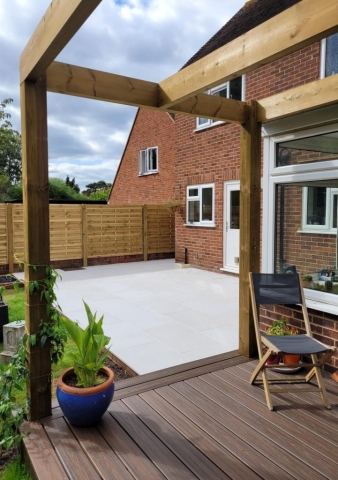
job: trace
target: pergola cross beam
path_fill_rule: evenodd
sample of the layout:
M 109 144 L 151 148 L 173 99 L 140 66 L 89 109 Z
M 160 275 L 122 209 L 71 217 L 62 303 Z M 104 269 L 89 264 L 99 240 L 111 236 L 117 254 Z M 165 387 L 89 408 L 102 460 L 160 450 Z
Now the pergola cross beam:
M 22 53 L 20 60 L 20 84 L 26 80 L 37 81 L 40 77 L 45 75 L 46 70 L 72 38 L 101 2 L 101 0 L 53 0 Z
M 53 62 L 47 70 L 47 90 L 51 92 L 93 99 L 145 108 L 158 109 L 158 99 L 159 87 L 157 83 L 137 79 L 59 62 Z M 201 93 L 187 99 L 166 110 L 170 112 L 191 115 L 197 117 L 203 117 L 241 124 L 245 122 L 247 117 L 247 104 L 244 102 Z
M 336 0 L 321 0 L 320 2 L 312 0 L 304 0 L 287 9 L 276 16 L 249 31 L 164 80 L 160 84 L 160 106 L 167 108 L 194 94 L 218 85 L 272 62 L 309 45 L 338 31 L 338 4 Z

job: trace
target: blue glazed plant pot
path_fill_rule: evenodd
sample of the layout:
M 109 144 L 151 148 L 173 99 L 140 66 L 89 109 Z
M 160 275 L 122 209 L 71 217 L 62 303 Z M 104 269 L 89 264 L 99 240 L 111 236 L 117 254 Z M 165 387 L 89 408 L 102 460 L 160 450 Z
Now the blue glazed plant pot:
M 73 368 L 69 368 L 59 377 L 56 392 L 58 401 L 61 409 L 70 424 L 79 427 L 87 427 L 96 424 L 104 414 L 113 398 L 114 392 L 114 372 L 104 366 L 99 372 L 105 373 L 108 378 L 105 382 L 93 387 L 87 388 L 81 388 L 68 386 L 64 381 L 67 376 L 73 374 Z

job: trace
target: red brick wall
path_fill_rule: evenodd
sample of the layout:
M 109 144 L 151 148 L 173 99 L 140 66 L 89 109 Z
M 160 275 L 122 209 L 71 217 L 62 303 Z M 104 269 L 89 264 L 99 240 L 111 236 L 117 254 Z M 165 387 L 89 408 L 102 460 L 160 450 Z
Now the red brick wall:
M 188 262 L 194 266 L 218 272 L 223 265 L 223 201 L 224 181 L 239 180 L 240 136 L 240 127 L 236 125 L 223 124 L 202 130 L 196 131 L 196 121 L 193 117 L 182 116 L 177 118 L 176 125 L 176 197 L 180 199 L 184 206 L 183 212 L 176 217 L 176 259 L 180 262 L 184 261 L 185 248 L 188 248 Z M 295 86 L 310 82 L 319 78 L 320 58 L 320 44 L 317 43 L 246 75 L 246 99 L 257 99 L 266 97 Z M 186 218 L 186 188 L 188 184 L 215 183 L 215 221 L 215 228 L 185 226 Z
M 166 113 L 153 110 L 139 109 L 117 173 L 109 200 L 109 204 L 157 204 L 164 203 L 168 200 L 174 197 L 175 172 L 174 174 L 175 154 L 174 145 L 175 123 L 171 117 Z M 149 175 L 139 176 L 138 155 L 139 151 L 154 146 L 158 146 L 158 173 Z
M 309 310 L 309 318 L 312 332 L 314 337 L 325 344 L 332 347 L 333 346 L 338 348 L 338 329 L 337 316 L 322 312 Z M 302 313 L 300 308 L 291 308 L 288 306 L 276 306 L 273 308 L 261 309 L 260 313 L 261 325 L 261 330 L 264 331 L 271 325 L 272 320 L 278 319 L 282 316 L 286 316 L 289 324 L 296 326 L 300 334 L 305 333 L 305 326 L 302 317 Z M 338 355 L 336 352 L 330 359 L 329 364 L 333 370 L 338 369 Z

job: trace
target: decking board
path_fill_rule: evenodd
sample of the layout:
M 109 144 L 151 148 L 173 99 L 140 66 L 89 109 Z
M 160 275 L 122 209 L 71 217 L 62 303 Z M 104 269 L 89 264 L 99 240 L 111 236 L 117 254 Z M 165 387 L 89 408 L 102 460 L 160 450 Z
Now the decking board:
M 324 379 L 333 410 L 325 409 L 318 393 L 300 393 L 301 384 L 294 393 L 273 394 L 276 411 L 272 412 L 267 408 L 263 387 L 249 385 L 249 378 L 258 361 L 250 361 L 232 351 L 231 353 L 118 382 L 114 399 L 99 425 L 88 429 L 80 429 L 69 426 L 57 404 L 53 410 L 53 415 L 32 426 L 33 435 L 25 439 L 24 447 L 35 479 L 97 479 L 155 480 L 165 478 L 169 480 L 194 479 L 254 479 L 303 480 L 336 479 L 338 470 L 337 448 L 338 444 L 338 385 L 324 372 Z

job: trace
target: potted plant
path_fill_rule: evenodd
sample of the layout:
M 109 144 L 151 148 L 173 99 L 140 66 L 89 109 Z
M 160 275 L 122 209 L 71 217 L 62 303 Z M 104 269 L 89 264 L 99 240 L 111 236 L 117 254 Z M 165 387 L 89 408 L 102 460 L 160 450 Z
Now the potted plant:
M 164 207 L 173 212 L 180 211 L 181 207 L 181 202 L 177 199 L 169 199 L 168 201 L 164 203 Z
M 294 335 L 298 334 L 298 330 L 294 327 L 288 325 L 287 321 L 285 316 L 283 316 L 278 319 L 273 321 L 270 327 L 266 331 L 267 335 L 272 335 L 285 336 Z M 295 355 L 283 354 L 282 358 L 284 364 L 298 364 L 300 361 L 300 355 Z M 269 362 L 272 363 L 280 363 L 280 356 L 276 362 Z
M 312 275 L 308 274 L 302 274 L 301 276 L 302 284 L 303 288 L 307 288 L 311 286 L 313 279 Z
M 104 366 L 109 351 L 104 349 L 110 341 L 109 337 L 105 336 L 102 328 L 103 316 L 97 321 L 96 314 L 92 313 L 88 305 L 84 302 L 88 320 L 88 325 L 83 331 L 77 323 L 67 318 L 63 318 L 63 322 L 70 337 L 74 342 L 78 351 L 72 355 L 73 367 L 68 369 L 59 377 L 57 385 L 57 397 L 61 408 L 65 416 L 72 425 L 81 427 L 93 425 L 99 421 L 112 400 L 114 392 L 114 375 L 113 371 Z

